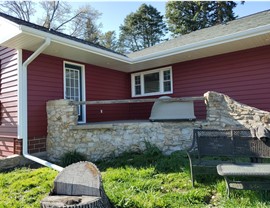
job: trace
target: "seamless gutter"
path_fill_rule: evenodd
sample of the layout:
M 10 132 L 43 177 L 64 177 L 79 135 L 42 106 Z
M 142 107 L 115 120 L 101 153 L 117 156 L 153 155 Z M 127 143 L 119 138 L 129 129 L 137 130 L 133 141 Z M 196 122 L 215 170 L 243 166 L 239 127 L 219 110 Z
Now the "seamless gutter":
M 53 42 L 68 46 L 71 46 L 77 49 L 82 50 L 86 52 L 91 52 L 96 54 L 101 55 L 108 58 L 112 58 L 119 61 L 120 61 L 131 64 L 130 63 L 130 58 L 127 57 L 123 55 L 118 54 L 99 48 L 82 43 L 79 42 L 74 40 L 63 37 L 53 34 L 43 31 L 38 30 L 24 25 L 20 25 L 20 30 L 25 34 L 27 34 L 38 37 L 43 39 L 47 37 L 51 39 L 52 41 Z
M 196 50 L 207 48 L 213 46 L 227 43 L 256 36 L 265 34 L 270 33 L 270 24 L 261 26 L 243 31 L 239 32 L 202 41 L 180 46 L 165 50 L 152 53 L 147 55 L 143 55 L 138 57 L 133 57 L 133 58 L 118 54 L 99 48 L 92 46 L 73 40 L 53 34 L 43 31 L 38 30 L 24 25 L 20 25 L 20 29 L 23 33 L 38 37 L 43 38 L 49 37 L 54 42 L 68 46 L 71 46 L 77 49 L 82 50 L 86 52 L 89 52 L 119 61 L 131 65 L 166 57 L 182 53 L 190 52 Z
M 139 57 L 132 58 L 133 64 L 140 63 L 140 62 L 153 60 L 158 58 L 162 58 L 168 56 L 175 55 L 181 53 L 190 52 L 192 51 L 210 47 L 212 46 L 219 45 L 239 40 L 266 34 L 269 33 L 270 35 L 270 24 L 262 26 L 235 33 L 206 40 L 193 43 L 177 47 L 176 47 L 162 51 L 155 52 L 150 54 Z

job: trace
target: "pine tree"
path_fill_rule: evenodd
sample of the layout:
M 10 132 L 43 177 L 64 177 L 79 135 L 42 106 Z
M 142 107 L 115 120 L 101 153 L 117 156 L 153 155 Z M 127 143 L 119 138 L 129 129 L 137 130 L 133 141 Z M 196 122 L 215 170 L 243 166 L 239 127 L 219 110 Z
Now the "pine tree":
M 163 21 L 163 17 L 157 9 L 150 5 L 142 4 L 136 12 L 128 15 L 124 20 L 124 24 L 120 26 L 120 41 L 123 47 L 128 51 L 137 51 L 154 45 L 162 41 L 166 33 L 167 29 L 165 22 Z
M 166 16 L 168 23 L 169 29 L 174 35 L 185 34 L 189 33 L 193 31 L 212 26 L 218 24 L 225 23 L 229 21 L 234 20 L 236 17 L 233 11 L 237 4 L 232 1 L 169 1 L 166 5 Z
M 118 44 L 116 36 L 116 32 L 114 31 L 109 31 L 105 33 L 100 36 L 100 44 L 105 47 L 115 51 L 117 51 L 118 47 Z

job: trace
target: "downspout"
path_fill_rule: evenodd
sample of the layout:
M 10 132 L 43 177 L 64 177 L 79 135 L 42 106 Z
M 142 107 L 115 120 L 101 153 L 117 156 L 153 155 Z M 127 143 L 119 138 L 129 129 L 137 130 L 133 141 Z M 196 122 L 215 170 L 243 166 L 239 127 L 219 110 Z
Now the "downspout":
M 22 68 L 19 72 L 19 134 L 23 140 L 23 156 L 28 159 L 43 165 L 49 167 L 58 171 L 62 171 L 64 169 L 63 168 L 59 166 L 29 154 L 28 151 L 28 112 L 27 108 L 28 104 L 27 98 L 28 100 L 27 93 L 27 68 L 30 63 L 38 56 L 51 44 L 51 40 L 50 38 L 46 38 L 44 43 L 22 64 Z

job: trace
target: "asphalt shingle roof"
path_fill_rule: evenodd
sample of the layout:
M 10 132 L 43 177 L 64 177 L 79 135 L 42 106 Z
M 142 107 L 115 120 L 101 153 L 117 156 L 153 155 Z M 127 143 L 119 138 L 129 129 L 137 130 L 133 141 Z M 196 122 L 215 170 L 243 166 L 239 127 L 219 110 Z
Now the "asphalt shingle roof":
M 195 31 L 185 35 L 182 35 L 176 38 L 148 48 L 144 49 L 140 51 L 126 55 L 131 58 L 135 58 L 155 53 L 160 51 L 164 51 L 178 47 L 198 42 L 212 39 L 223 36 L 229 35 L 235 33 L 244 31 L 258 27 L 270 24 L 270 9 L 265 11 L 261 12 L 251 15 L 234 20 L 226 23 Z
M 0 12 L 0 17 L 2 17 L 15 23 L 19 25 L 23 25 L 29 27 L 45 32 L 55 35 L 72 40 L 94 47 L 104 50 L 121 55 L 126 56 L 105 47 L 98 44 L 95 44 L 91 42 L 81 39 L 56 31 L 52 29 L 49 29 L 45 27 L 39 25 L 26 21 L 20 19 Z

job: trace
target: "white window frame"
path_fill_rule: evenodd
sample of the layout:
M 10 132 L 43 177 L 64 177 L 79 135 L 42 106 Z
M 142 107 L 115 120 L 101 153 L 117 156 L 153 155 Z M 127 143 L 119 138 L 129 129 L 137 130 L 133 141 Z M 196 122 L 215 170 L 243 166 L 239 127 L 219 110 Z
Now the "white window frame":
M 173 82 L 172 67 L 165 67 L 157 69 L 142 72 L 136 73 L 131 74 L 131 91 L 132 97 L 137 97 L 150 96 L 159 95 L 172 94 L 173 92 Z M 160 88 L 159 86 L 160 91 L 159 92 L 149 93 L 145 93 L 144 90 L 144 75 L 148 74 L 157 73 L 155 72 L 159 72 L 159 82 Z M 171 87 L 170 85 L 171 91 L 168 91 L 164 92 L 164 71 L 168 71 L 169 69 L 170 73 L 170 81 Z M 141 86 L 141 93 L 140 95 L 136 95 L 135 90 L 135 78 L 136 76 L 140 76 Z
M 63 85 L 64 91 L 63 89 L 64 94 L 63 96 L 65 100 L 66 98 L 66 71 L 65 64 L 68 64 L 78 66 L 81 68 L 81 85 L 80 83 L 81 91 L 81 101 L 86 101 L 85 88 L 85 65 L 80 64 L 72 62 L 66 61 L 64 61 L 63 64 L 63 75 L 64 87 Z M 77 122 L 79 123 L 86 123 L 86 105 L 82 105 L 82 120 L 80 121 Z

